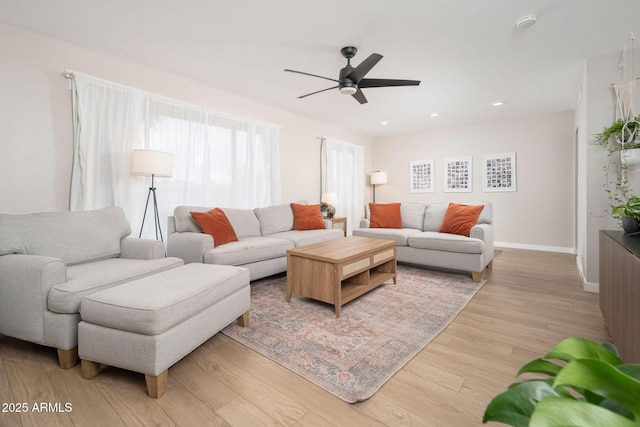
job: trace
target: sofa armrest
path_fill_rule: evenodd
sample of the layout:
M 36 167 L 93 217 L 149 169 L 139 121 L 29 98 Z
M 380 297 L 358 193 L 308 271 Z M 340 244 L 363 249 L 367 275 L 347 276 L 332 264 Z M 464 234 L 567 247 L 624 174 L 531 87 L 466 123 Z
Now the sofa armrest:
M 168 256 L 177 257 L 183 259 L 185 263 L 203 263 L 205 252 L 214 248 L 214 241 L 212 236 L 204 233 L 188 232 L 176 232 L 169 235 L 167 245 L 167 252 Z
M 477 224 L 470 230 L 470 237 L 479 239 L 483 241 L 485 245 L 484 260 L 484 265 L 488 265 L 492 261 L 494 254 L 494 247 L 493 224 Z
M 66 265 L 63 260 L 51 257 L 31 255 L 13 254 L 0 256 L 0 321 L 0 333 L 17 338 L 44 344 L 44 317 L 47 310 L 47 300 L 49 291 L 53 286 L 66 282 Z
M 329 220 L 327 219 L 323 219 L 323 222 L 325 226 L 325 229 L 332 229 L 333 227 L 333 223 Z
M 128 237 L 121 239 L 121 251 L 120 258 L 146 260 L 165 258 L 165 249 L 164 244 L 160 241 L 149 239 L 143 239 Z
M 365 218 L 360 221 L 360 227 L 358 228 L 370 228 L 370 220 Z

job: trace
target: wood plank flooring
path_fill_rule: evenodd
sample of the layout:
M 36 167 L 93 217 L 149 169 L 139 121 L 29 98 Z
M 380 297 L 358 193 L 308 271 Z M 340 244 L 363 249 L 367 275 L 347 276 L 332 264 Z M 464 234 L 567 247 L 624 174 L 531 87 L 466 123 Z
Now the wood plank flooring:
M 345 403 L 307 381 L 221 334 L 215 336 L 170 369 L 166 395 L 157 400 L 146 397 L 144 375 L 108 367 L 92 380 L 82 380 L 79 365 L 67 371 L 57 368 L 56 350 L 0 336 L 0 402 L 5 410 L 11 403 L 27 403 L 28 412 L 0 412 L 0 426 L 172 426 L 479 426 L 487 402 L 511 383 L 518 368 L 532 359 L 542 355 L 564 337 L 580 336 L 602 342 L 610 339 L 598 306 L 598 294 L 583 292 L 573 255 L 504 249 L 495 260 L 493 269 L 484 273 L 487 283 L 451 325 L 390 380 L 369 400 L 355 404 Z M 34 411 L 41 403 L 50 404 L 47 412 Z M 66 413 L 64 403 L 71 403 L 71 410 Z

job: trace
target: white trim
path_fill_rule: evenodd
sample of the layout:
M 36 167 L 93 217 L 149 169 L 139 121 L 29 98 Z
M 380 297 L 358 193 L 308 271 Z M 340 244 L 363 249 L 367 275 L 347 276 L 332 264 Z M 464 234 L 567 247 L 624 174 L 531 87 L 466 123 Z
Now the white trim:
M 580 257 L 576 257 L 576 263 L 582 284 L 583 288 L 586 292 L 599 293 L 599 283 L 588 282 L 584 273 L 584 270 L 580 261 Z
M 518 243 L 498 242 L 494 242 L 494 246 L 497 247 L 532 250 L 550 252 L 565 253 L 569 254 L 576 255 L 577 253 L 575 248 L 564 247 L 550 246 L 541 245 L 523 244 Z

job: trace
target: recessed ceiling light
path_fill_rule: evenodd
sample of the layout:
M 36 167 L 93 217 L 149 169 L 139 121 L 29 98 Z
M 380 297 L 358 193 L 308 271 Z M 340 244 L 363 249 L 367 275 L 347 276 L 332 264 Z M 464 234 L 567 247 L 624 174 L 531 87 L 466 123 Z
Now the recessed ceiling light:
M 529 27 L 533 25 L 537 22 L 537 15 L 535 14 L 529 14 L 519 18 L 516 22 L 516 27 L 519 28 L 525 28 Z
M 497 101 L 493 103 L 492 104 L 492 105 L 498 107 L 496 106 L 500 106 L 504 105 L 504 102 L 502 101 Z
M 428 116 L 433 117 L 438 117 L 439 115 L 440 114 L 433 112 L 435 113 L 432 113 Z
M 387 121 L 383 121 L 379 123 L 382 125 L 386 125 L 389 123 Z

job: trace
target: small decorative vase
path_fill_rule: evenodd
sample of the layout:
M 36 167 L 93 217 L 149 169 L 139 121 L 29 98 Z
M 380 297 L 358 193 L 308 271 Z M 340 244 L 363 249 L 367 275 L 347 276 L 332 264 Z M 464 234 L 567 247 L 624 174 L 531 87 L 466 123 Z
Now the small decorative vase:
M 327 211 L 323 211 L 321 212 L 322 216 L 323 217 L 327 217 Z
M 634 233 L 640 231 L 640 223 L 638 219 L 634 218 L 627 217 L 623 217 L 622 220 L 622 226 L 625 234 L 629 234 Z

